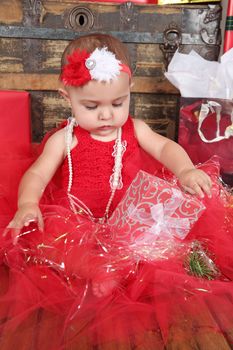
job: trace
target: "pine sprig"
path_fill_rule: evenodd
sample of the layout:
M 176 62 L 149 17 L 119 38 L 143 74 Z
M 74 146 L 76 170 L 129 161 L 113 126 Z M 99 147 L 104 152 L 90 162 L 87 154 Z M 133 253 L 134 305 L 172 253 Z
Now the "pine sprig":
M 190 275 L 192 275 L 210 280 L 212 280 L 218 277 L 220 273 L 213 260 L 208 256 L 206 251 L 202 248 L 201 244 L 197 241 L 195 241 L 192 245 L 190 252 L 187 257 L 185 261 L 185 267 Z

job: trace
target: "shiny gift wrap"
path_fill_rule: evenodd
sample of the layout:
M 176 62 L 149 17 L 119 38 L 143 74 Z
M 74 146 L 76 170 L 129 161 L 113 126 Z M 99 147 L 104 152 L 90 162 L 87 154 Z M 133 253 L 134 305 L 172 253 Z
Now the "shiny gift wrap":
M 109 221 L 112 233 L 113 241 L 122 243 L 127 242 L 130 250 L 144 258 L 158 259 L 165 258 L 169 256 L 168 252 L 174 252 L 182 246 L 181 242 L 186 237 L 193 225 L 198 219 L 204 211 L 205 207 L 196 197 L 183 193 L 177 186 L 157 177 L 151 175 L 143 171 L 139 171 L 136 177 L 127 191 L 123 199 L 117 207 Z

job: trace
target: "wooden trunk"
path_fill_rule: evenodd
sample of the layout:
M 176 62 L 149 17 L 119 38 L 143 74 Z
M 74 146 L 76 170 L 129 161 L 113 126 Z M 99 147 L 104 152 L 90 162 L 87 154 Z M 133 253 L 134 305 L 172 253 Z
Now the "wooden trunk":
M 75 0 L 0 0 L 0 83 L 1 89 L 28 90 L 31 95 L 31 112 L 33 141 L 37 142 L 41 140 L 44 134 L 69 115 L 69 109 L 67 105 L 57 92 L 59 84 L 58 77 L 61 54 L 69 40 L 88 32 L 110 32 L 119 38 L 128 45 L 133 63 L 134 82 L 131 105 L 131 114 L 138 118 L 145 119 L 156 131 L 173 139 L 177 139 L 179 93 L 166 79 L 163 74 L 169 61 L 177 48 L 182 52 L 188 53 L 193 48 L 208 60 L 217 60 L 220 46 L 220 32 L 219 27 L 221 15 L 221 7 L 217 5 L 195 5 L 173 6 L 139 5 L 128 2 L 120 4 L 102 3 L 88 3 Z

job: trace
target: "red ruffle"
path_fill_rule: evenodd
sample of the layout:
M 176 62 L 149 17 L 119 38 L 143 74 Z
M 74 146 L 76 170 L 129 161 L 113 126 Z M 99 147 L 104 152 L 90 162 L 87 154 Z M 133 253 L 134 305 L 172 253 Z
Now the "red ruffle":
M 107 226 L 103 227 L 71 212 L 65 194 L 53 192 L 53 196 L 59 197 L 59 205 L 50 205 L 48 197 L 41 206 L 45 221 L 45 230 L 41 234 L 33 224 L 23 232 L 17 244 L 13 246 L 10 234 L 1 239 L 1 279 L 0 316 L 1 320 L 0 333 L 0 348 L 5 350 L 37 348 L 59 350 L 74 348 L 81 349 L 90 349 L 96 346 L 105 348 L 111 345 L 117 348 L 132 347 L 151 349 L 163 349 L 167 346 L 185 347 L 191 349 L 228 349 L 232 343 L 233 270 L 232 209 L 230 198 L 218 181 L 218 167 L 216 162 L 210 162 L 205 165 L 214 182 L 213 195 L 212 199 L 205 198 L 206 211 L 194 226 L 176 254 L 163 259 L 135 261 L 124 245 L 111 241 L 111 232 Z M 185 263 L 193 241 L 198 241 L 203 249 L 219 270 L 219 274 L 212 280 L 191 276 Z M 103 285 L 109 287 L 108 292 L 103 296 L 96 295 L 94 287 L 101 288 Z M 161 171 L 170 181 L 174 180 L 169 172 Z M 51 196 L 52 186 L 46 196 Z

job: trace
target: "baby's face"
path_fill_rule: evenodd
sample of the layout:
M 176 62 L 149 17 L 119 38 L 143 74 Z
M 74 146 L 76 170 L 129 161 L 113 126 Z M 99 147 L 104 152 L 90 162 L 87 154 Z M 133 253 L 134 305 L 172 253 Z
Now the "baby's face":
M 116 137 L 116 132 L 119 127 L 123 126 L 127 119 L 129 114 L 130 92 L 130 80 L 128 74 L 121 72 L 118 78 L 108 83 L 106 82 L 98 82 L 93 80 L 82 87 L 69 87 L 68 92 L 74 116 L 77 122 L 81 127 L 89 132 L 93 138 L 105 141 L 110 141 Z

